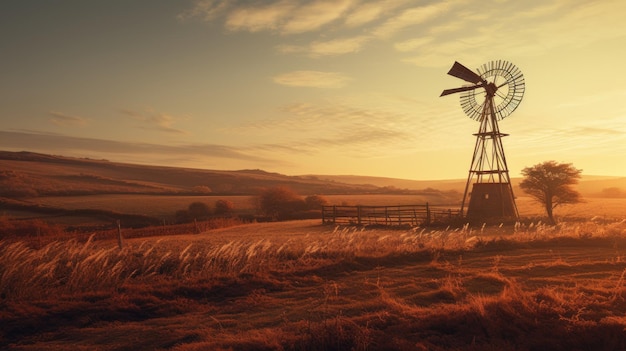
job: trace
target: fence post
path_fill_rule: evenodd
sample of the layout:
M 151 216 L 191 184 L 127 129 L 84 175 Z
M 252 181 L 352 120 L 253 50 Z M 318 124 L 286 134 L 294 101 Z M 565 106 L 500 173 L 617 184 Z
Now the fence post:
M 390 225 L 388 224 L 392 221 L 391 220 L 389 217 L 389 213 L 388 208 L 389 207 L 385 206 L 385 225 Z
M 118 245 L 121 250 L 123 247 L 123 239 L 121 231 L 121 225 L 120 220 L 117 220 L 116 223 L 117 223 L 118 235 Z
M 322 205 L 322 224 L 325 224 L 326 223 L 325 218 L 325 207 L 327 206 Z
M 426 204 L 426 213 L 427 217 L 426 219 L 426 223 L 428 226 L 431 222 L 431 215 L 430 208 L 428 202 Z
M 397 212 L 398 210 L 398 225 L 402 225 L 402 209 L 401 211 L 400 206 L 398 206 L 396 210 Z
M 336 205 L 333 205 L 333 224 L 336 224 Z
M 357 224 L 360 225 L 361 225 L 362 221 L 361 223 L 361 214 L 362 216 L 361 206 L 359 205 L 357 205 Z

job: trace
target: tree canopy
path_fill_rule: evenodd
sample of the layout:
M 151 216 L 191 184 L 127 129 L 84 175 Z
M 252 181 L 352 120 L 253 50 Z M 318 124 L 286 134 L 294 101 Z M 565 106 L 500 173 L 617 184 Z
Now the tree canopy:
M 577 203 L 581 201 L 581 195 L 571 187 L 579 182 L 582 170 L 576 168 L 570 163 L 559 163 L 555 161 L 547 161 L 530 167 L 526 167 L 521 171 L 524 178 L 520 184 L 520 188 L 538 202 L 542 204 L 551 223 L 555 223 L 553 215 L 553 209 L 560 205 Z
M 296 213 L 303 210 L 305 206 L 304 200 L 294 191 L 291 188 L 284 186 L 275 187 L 264 189 L 259 193 L 258 200 L 259 208 L 262 214 L 274 220 L 282 220 L 291 218 Z

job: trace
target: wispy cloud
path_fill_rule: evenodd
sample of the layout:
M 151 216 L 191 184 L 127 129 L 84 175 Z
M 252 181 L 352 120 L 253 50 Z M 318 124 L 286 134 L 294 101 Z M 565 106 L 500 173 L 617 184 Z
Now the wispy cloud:
M 567 134 L 573 135 L 589 137 L 596 137 L 615 136 L 619 136 L 626 137 L 626 131 L 608 128 L 592 127 L 577 127 L 579 128 L 570 129 Z
M 522 2 L 508 2 L 479 11 L 469 6 L 455 5 L 448 8 L 447 17 L 458 19 L 454 22 L 443 25 L 435 21 L 423 28 L 418 39 L 428 36 L 434 39 L 428 44 L 427 49 L 415 50 L 414 56 L 404 58 L 403 61 L 426 67 L 440 66 L 452 56 L 469 61 L 475 59 L 479 62 L 485 60 L 477 56 L 477 51 L 484 54 L 506 53 L 507 56 L 535 56 L 544 54 L 547 50 L 559 48 L 581 48 L 599 41 L 623 36 L 625 31 L 616 29 L 621 27 L 621 11 L 616 9 L 614 2 L 558 1 L 547 2 L 541 1 L 526 1 Z M 398 51 L 407 52 L 412 40 L 404 40 L 394 45 Z M 603 18 L 604 26 L 597 26 L 597 18 Z M 412 22 L 408 20 L 399 22 Z
M 143 129 L 160 131 L 161 132 L 176 134 L 187 134 L 187 132 L 173 127 L 173 125 L 179 118 L 173 116 L 168 114 L 156 112 L 151 110 L 142 111 L 138 111 L 126 109 L 120 109 L 119 112 L 124 115 L 131 117 L 134 120 L 141 123 L 136 127 Z
M 353 37 L 332 39 L 333 40 L 316 40 L 307 45 L 294 45 L 284 44 L 277 46 L 277 50 L 282 53 L 288 54 L 303 53 L 311 57 L 337 56 L 361 51 L 365 44 L 370 41 L 373 37 L 365 35 L 361 35 Z
M 393 44 L 395 49 L 400 52 L 409 52 L 417 50 L 422 48 L 427 45 L 431 43 L 434 39 L 433 37 L 419 37 L 421 38 L 416 38 Z
M 273 77 L 273 81 L 278 84 L 287 86 L 298 87 L 327 88 L 335 89 L 340 88 L 346 85 L 350 79 L 350 78 L 341 73 L 335 72 L 326 72 L 301 70 L 303 71 L 295 71 L 282 74 Z
M 378 156 L 390 152 L 399 154 L 420 150 L 437 150 L 455 147 L 444 139 L 435 137 L 443 131 L 454 137 L 459 133 L 458 119 L 448 118 L 440 114 L 440 119 L 424 120 L 415 115 L 415 111 L 420 111 L 420 114 L 429 114 L 429 108 L 413 100 L 407 101 L 392 97 L 371 97 L 373 107 L 368 107 L 367 103 L 353 106 L 339 103 L 297 103 L 286 105 L 277 113 L 280 117 L 250 122 L 228 131 L 233 134 L 246 135 L 252 133 L 257 136 L 266 134 L 273 135 L 272 131 L 279 130 L 284 131 L 282 141 L 262 144 L 262 149 L 275 150 L 291 150 L 302 153 L 341 152 L 360 157 Z M 475 130 L 467 131 L 468 136 Z
M 231 11 L 227 16 L 225 25 L 229 30 L 236 31 L 245 31 L 256 32 L 266 30 L 277 30 L 282 27 L 284 22 L 293 12 L 295 8 L 294 4 L 288 1 L 281 1 L 261 6 L 241 6 Z
M 356 27 L 364 25 L 374 21 L 380 18 L 384 13 L 386 9 L 385 5 L 391 5 L 401 3 L 398 1 L 391 2 L 372 2 L 360 4 L 353 9 L 346 17 L 345 22 L 346 26 L 351 27 Z
M 286 34 L 290 34 L 306 32 L 317 30 L 327 24 L 339 19 L 350 6 L 353 0 L 319 0 L 310 2 L 296 8 L 293 13 L 290 19 L 286 22 L 282 28 L 282 32 Z
M 263 31 L 274 31 L 286 35 L 296 34 L 319 30 L 320 28 L 341 18 L 344 14 L 353 4 L 354 0 L 319 0 L 306 2 L 285 0 L 252 3 L 241 1 L 205 1 L 196 1 L 192 8 L 178 15 L 178 19 L 185 20 L 196 17 L 209 21 L 213 21 L 220 16 L 224 17 L 224 25 L 228 30 L 256 32 Z
M 43 133 L 32 131 L 0 131 L 0 147 L 7 149 L 40 151 L 70 155 L 143 155 L 155 159 L 162 157 L 177 157 L 181 159 L 191 156 L 202 156 L 216 158 L 248 161 L 271 162 L 271 159 L 261 157 L 252 152 L 248 153 L 242 148 L 216 144 L 188 144 L 170 145 L 128 142 L 91 138 L 76 137 L 59 134 Z
M 521 55 L 525 56 L 542 54 L 546 49 L 566 46 L 581 47 L 600 40 L 621 36 L 625 33 L 612 29 L 620 27 L 622 11 L 614 9 L 616 3 L 608 1 L 591 2 L 580 0 L 565 1 L 557 0 L 550 1 L 532 0 L 520 2 L 503 1 L 494 6 L 477 6 L 474 1 L 448 0 L 416 6 L 415 2 L 407 0 L 386 1 L 382 0 L 363 1 L 351 0 L 332 1 L 328 0 L 296 1 L 282 0 L 261 2 L 231 1 L 197 1 L 195 6 L 179 16 L 186 18 L 196 17 L 209 21 L 221 22 L 227 30 L 253 32 L 268 31 L 282 35 L 285 42 L 277 47 L 280 52 L 306 54 L 312 57 L 334 56 L 358 52 L 374 40 L 399 40 L 394 46 L 399 52 L 415 52 L 412 57 L 403 57 L 403 61 L 429 67 L 439 66 L 451 56 L 466 58 L 478 58 L 476 52 L 488 53 L 505 52 L 510 56 Z M 425 46 L 416 40 L 429 37 L 428 50 L 419 50 Z M 605 25 L 600 28 L 596 25 L 597 18 L 602 18 Z M 411 33 L 419 33 L 415 39 L 407 37 Z M 297 43 L 288 41 L 294 37 L 298 38 Z M 303 45 L 303 38 L 310 41 Z M 358 34 L 354 32 L 356 28 L 360 30 Z M 311 40 L 310 35 L 318 36 Z
M 315 41 L 310 44 L 310 56 L 329 56 L 346 54 L 360 51 L 363 47 L 372 37 L 367 36 L 356 36 L 358 37 L 346 38 L 342 38 L 326 41 Z
M 208 21 L 212 20 L 221 15 L 235 3 L 231 0 L 200 0 L 195 2 L 194 6 L 179 14 L 177 18 L 182 21 L 191 19 L 197 17 L 203 18 L 203 19 Z
M 522 150 L 526 153 L 532 152 L 533 154 L 580 155 L 587 154 L 592 155 L 597 154 L 599 148 L 604 149 L 613 150 L 613 152 L 620 153 L 626 152 L 626 131 L 623 127 L 617 128 L 608 128 L 591 124 L 589 125 L 565 126 L 561 128 L 530 128 L 515 134 L 515 137 L 508 141 L 511 150 Z
M 439 2 L 434 4 L 407 9 L 398 15 L 388 19 L 388 20 L 376 29 L 374 30 L 373 34 L 378 37 L 387 38 L 405 29 L 434 19 L 447 12 L 450 6 L 447 2 Z
M 54 111 L 50 111 L 49 114 L 50 116 L 49 121 L 55 125 L 64 127 L 69 126 L 83 126 L 87 124 L 88 119 L 83 117 L 72 115 Z
M 224 1 L 203 0 L 197 1 L 193 7 L 179 15 L 180 19 L 200 18 L 207 21 L 221 21 L 226 29 L 233 31 L 242 31 L 253 32 L 270 31 L 286 36 L 316 32 L 333 23 L 333 33 L 329 39 L 327 33 L 306 45 L 281 44 L 276 48 L 283 53 L 305 53 L 314 57 L 340 55 L 359 51 L 374 38 L 387 38 L 404 29 L 436 18 L 447 10 L 448 4 L 444 3 L 408 8 L 413 2 L 406 0 L 389 1 L 379 0 L 364 2 L 354 0 L 324 0 L 302 1 L 281 0 L 264 2 Z M 343 37 L 337 35 L 341 29 L 351 29 L 370 24 L 360 35 Z

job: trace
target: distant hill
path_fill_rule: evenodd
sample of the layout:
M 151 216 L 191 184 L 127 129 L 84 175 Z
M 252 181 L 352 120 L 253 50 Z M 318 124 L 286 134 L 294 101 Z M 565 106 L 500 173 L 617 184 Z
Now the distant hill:
M 321 180 L 325 180 L 330 181 L 349 184 L 353 184 L 370 185 L 378 187 L 392 187 L 400 189 L 408 189 L 410 190 L 432 188 L 444 191 L 453 190 L 461 192 L 464 190 L 466 179 L 438 180 L 414 180 L 394 178 L 365 176 L 345 175 L 309 175 L 309 177 L 315 177 Z
M 0 151 L 0 197 L 13 198 L 31 198 L 41 196 L 68 196 L 110 194 L 199 195 L 254 195 L 264 188 L 279 186 L 287 186 L 302 195 L 321 194 L 327 195 L 340 194 L 426 194 L 431 198 L 443 202 L 458 199 L 459 193 L 427 189 L 405 189 L 382 187 L 372 184 L 360 184 L 348 183 L 316 176 L 290 176 L 259 170 L 246 170 L 224 171 L 129 164 L 83 158 L 76 158 L 28 152 L 14 152 Z
M 436 202 L 445 203 L 459 201 L 465 187 L 466 179 L 438 180 L 412 180 L 391 178 L 347 175 L 313 175 L 291 176 L 259 170 L 242 170 L 226 171 L 139 165 L 84 158 L 76 158 L 28 152 L 16 152 L 0 151 L 0 197 L 15 198 L 46 196 L 68 196 L 102 194 L 217 195 L 255 195 L 264 187 L 287 186 L 302 195 L 321 194 L 406 194 L 427 195 Z M 577 189 L 585 196 L 626 197 L 626 177 L 584 176 Z M 517 195 L 522 193 L 517 186 L 521 179 L 517 178 L 512 180 Z
M 318 180 L 308 177 L 296 177 L 256 170 L 219 171 L 184 168 L 139 165 L 111 162 L 104 160 L 83 159 L 26 152 L 12 152 L 0 151 L 0 196 L 11 197 L 53 196 L 99 194 L 216 194 L 239 195 L 256 194 L 261 188 L 277 186 L 287 186 L 304 195 L 311 194 L 363 193 L 382 191 L 378 187 L 371 185 L 357 185 Z
M 409 190 L 430 188 L 445 191 L 457 191 L 463 193 L 465 188 L 467 179 L 431 180 L 415 180 L 379 177 L 347 175 L 317 175 L 309 177 L 315 177 L 322 180 L 334 181 L 342 183 L 353 184 L 370 185 L 380 187 L 392 187 Z M 626 197 L 626 177 L 607 176 L 587 175 L 583 175 L 579 183 L 575 187 L 583 196 L 592 197 Z M 512 178 L 511 181 L 516 195 L 522 195 L 523 192 L 518 185 L 523 178 Z

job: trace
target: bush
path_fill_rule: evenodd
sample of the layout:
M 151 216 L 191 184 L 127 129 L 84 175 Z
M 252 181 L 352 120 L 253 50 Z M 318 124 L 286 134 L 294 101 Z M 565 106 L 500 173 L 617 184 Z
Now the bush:
M 293 219 L 295 214 L 302 211 L 306 208 L 306 204 L 298 194 L 288 187 L 282 186 L 263 189 L 258 196 L 258 201 L 259 209 L 263 215 L 275 220 L 280 220 Z
M 189 205 L 187 210 L 180 210 L 175 213 L 175 218 L 177 223 L 186 223 L 190 222 L 194 220 L 199 220 L 199 221 L 208 219 L 211 215 L 211 210 L 209 206 L 205 203 L 201 202 L 194 202 Z
M 328 200 L 324 197 L 319 195 L 311 195 L 306 197 L 304 201 L 305 201 L 306 207 L 309 210 L 320 210 L 322 206 L 324 206 L 328 204 Z
M 227 216 L 231 215 L 234 209 L 234 205 L 231 201 L 220 199 L 215 202 L 215 207 L 214 214 L 216 215 L 223 216 Z
M 190 216 L 194 219 L 199 220 L 203 220 L 208 218 L 211 214 L 211 210 L 209 206 L 205 203 L 201 202 L 194 202 L 189 205 L 188 210 Z

